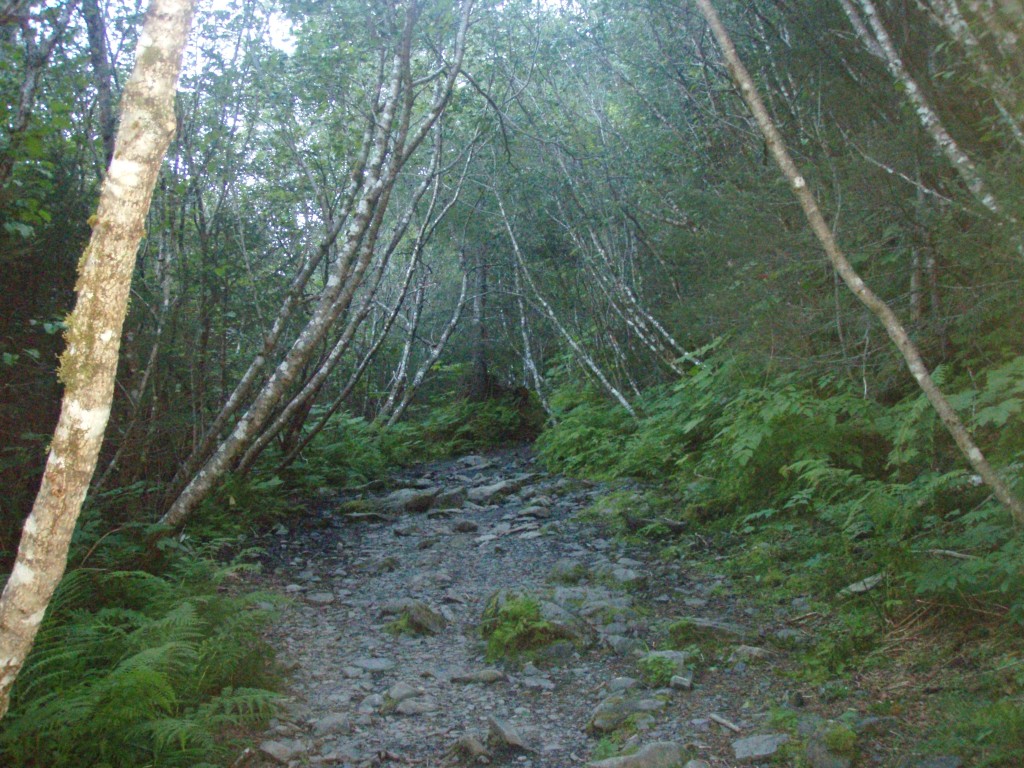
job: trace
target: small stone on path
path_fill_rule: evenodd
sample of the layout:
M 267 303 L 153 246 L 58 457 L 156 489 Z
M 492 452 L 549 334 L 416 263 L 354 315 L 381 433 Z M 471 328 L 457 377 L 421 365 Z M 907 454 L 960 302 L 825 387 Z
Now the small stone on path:
M 392 670 L 396 665 L 394 661 L 383 658 L 364 658 L 352 661 L 351 665 L 355 667 L 369 672 L 380 673 Z
M 468 684 L 475 683 L 489 684 L 507 679 L 506 675 L 498 669 L 490 668 L 486 668 L 481 670 L 472 672 L 467 672 L 454 675 L 451 679 L 454 683 Z
M 307 594 L 305 598 L 307 602 L 317 605 L 327 605 L 333 603 L 335 600 L 335 594 L 328 592 L 315 592 Z
M 686 749 L 681 745 L 670 742 L 655 742 L 645 746 L 634 754 L 606 759 L 588 763 L 588 768 L 677 768 L 686 757 Z
M 781 746 L 790 740 L 789 734 L 781 733 L 757 735 L 735 740 L 732 745 L 736 759 L 742 761 L 752 761 L 772 756 L 778 751 Z

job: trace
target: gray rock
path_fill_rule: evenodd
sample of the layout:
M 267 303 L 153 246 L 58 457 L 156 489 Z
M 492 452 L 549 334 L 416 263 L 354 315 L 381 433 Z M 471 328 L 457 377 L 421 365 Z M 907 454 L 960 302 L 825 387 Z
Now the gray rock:
M 325 736 L 337 734 L 347 734 L 352 732 L 352 723 L 347 715 L 339 713 L 334 713 L 321 718 L 313 723 L 312 729 L 315 736 Z
M 260 752 L 281 764 L 285 764 L 297 758 L 306 750 L 306 746 L 302 741 L 293 739 L 275 741 L 273 740 L 264 741 L 260 746 Z
M 695 759 L 687 762 L 684 768 L 711 768 L 711 764 L 702 759 Z
M 433 505 L 441 490 L 440 488 L 432 487 L 427 489 L 411 488 L 404 488 L 393 492 L 379 501 L 380 506 L 386 511 L 396 513 L 419 513 L 428 511 Z
M 490 668 L 486 668 L 477 671 L 461 673 L 452 676 L 451 680 L 455 683 L 467 684 L 476 683 L 489 684 L 507 679 L 506 675 L 498 669 Z
M 395 712 L 402 715 L 411 716 L 425 714 L 436 711 L 438 707 L 437 702 L 429 698 L 412 698 L 401 701 L 395 708 Z
M 611 693 L 626 691 L 636 687 L 640 683 L 636 679 L 629 677 L 615 677 L 606 685 L 606 689 Z
M 516 727 L 506 721 L 492 717 L 488 717 L 488 742 L 496 747 L 506 747 L 523 751 L 531 752 L 535 751 L 526 742 L 523 736 Z
M 603 733 L 614 731 L 633 715 L 655 712 L 659 711 L 665 707 L 665 702 L 661 699 L 646 697 L 631 698 L 617 693 L 608 697 L 599 704 L 589 719 L 587 728 L 592 731 Z
M 447 621 L 443 615 L 419 600 L 406 598 L 385 603 L 381 610 L 382 615 L 389 616 L 398 615 L 406 618 L 409 629 L 418 634 L 427 634 L 432 635 L 440 633 L 447 625 Z
M 358 712 L 366 714 L 378 712 L 387 704 L 383 695 L 374 693 L 369 695 L 362 700 L 358 707 Z
M 789 734 L 774 733 L 753 736 L 735 740 L 732 744 L 736 760 L 743 761 L 752 761 L 772 756 L 778 751 L 781 746 L 790 740 Z
M 310 593 L 305 596 L 306 601 L 312 604 L 319 605 L 327 605 L 333 603 L 335 600 L 335 595 L 330 592 L 313 592 L 315 593 Z
M 414 687 L 404 682 L 398 682 L 389 689 L 387 695 L 389 699 L 397 704 L 409 699 L 424 695 L 424 691 Z
M 476 487 L 471 489 L 467 492 L 468 500 L 476 504 L 485 505 L 491 504 L 515 492 L 521 485 L 511 480 L 504 480 L 489 485 Z
M 655 742 L 645 746 L 632 755 L 611 758 L 588 763 L 589 768 L 677 768 L 686 757 L 686 750 L 684 746 L 670 742 Z
M 683 690 L 687 691 L 692 690 L 694 682 L 694 674 L 692 670 L 687 670 L 680 674 L 672 676 L 670 683 L 670 687 L 676 690 Z
M 394 661 L 388 659 L 375 657 L 373 658 L 365 658 L 353 660 L 351 666 L 373 673 L 382 673 L 394 669 L 396 665 Z
M 461 486 L 449 488 L 439 493 L 434 502 L 434 505 L 441 508 L 459 508 L 463 506 L 468 499 L 466 487 Z

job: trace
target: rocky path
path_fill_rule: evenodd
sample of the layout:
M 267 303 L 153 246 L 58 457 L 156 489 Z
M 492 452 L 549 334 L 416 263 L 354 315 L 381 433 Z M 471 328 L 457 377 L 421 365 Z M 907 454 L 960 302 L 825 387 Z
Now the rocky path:
M 676 561 L 660 562 L 649 552 L 631 550 L 576 515 L 604 491 L 542 473 L 525 450 L 428 465 L 394 479 L 395 490 L 333 500 L 291 528 L 281 527 L 266 540 L 265 586 L 293 597 L 270 638 L 291 675 L 289 702 L 247 764 L 302 766 L 501 765 L 546 768 L 591 764 L 608 768 L 656 768 L 796 764 L 785 757 L 789 736 L 768 713 L 789 705 L 799 716 L 815 768 L 844 768 L 851 760 L 838 752 L 821 707 L 807 706 L 813 693 L 796 690 L 784 674 L 791 661 L 785 649 L 801 642 L 797 604 L 763 616 L 731 592 L 727 579 Z M 483 616 L 518 596 L 528 596 L 541 610 L 551 642 L 533 650 L 530 660 L 487 659 L 481 628 Z M 887 726 L 877 722 L 857 724 L 860 731 Z

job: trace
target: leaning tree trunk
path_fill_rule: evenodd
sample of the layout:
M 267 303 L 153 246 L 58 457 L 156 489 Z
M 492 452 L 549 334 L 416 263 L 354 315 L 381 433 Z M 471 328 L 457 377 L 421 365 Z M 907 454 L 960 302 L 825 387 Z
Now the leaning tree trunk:
M 970 465 L 990 488 L 997 499 L 1007 508 L 1018 525 L 1024 525 L 1024 505 L 991 466 L 959 417 L 932 378 L 917 348 L 899 319 L 887 303 L 872 291 L 854 269 L 839 246 L 815 199 L 789 153 L 761 98 L 749 73 L 744 66 L 725 28 L 709 0 L 696 0 L 722 50 L 729 71 L 739 86 L 742 97 L 753 114 L 777 165 L 789 183 L 803 210 L 811 228 L 836 271 L 854 294 L 881 322 L 889 336 L 902 355 L 909 370 Z
M 110 411 L 122 331 L 137 248 L 145 230 L 145 222 L 157 176 L 175 127 L 174 100 L 183 51 L 193 11 L 193 0 L 153 0 L 138 44 L 135 69 L 124 91 L 122 126 L 117 138 L 115 153 L 101 191 L 92 236 L 79 265 L 76 307 L 68 319 L 67 348 L 61 360 L 60 375 L 65 387 L 61 411 L 38 496 L 25 523 L 14 568 L 0 597 L 0 717 L 8 710 L 11 689 L 31 647 L 51 597 L 64 572 L 72 533 L 93 473 Z
M 412 37 L 423 7 L 414 1 L 406 4 L 387 82 L 380 82 L 380 112 L 373 126 L 374 146 L 353 216 L 348 223 L 340 256 L 332 270 L 310 318 L 271 375 L 228 435 L 175 498 L 159 521 L 164 525 L 179 526 L 185 522 L 225 475 L 236 467 L 239 460 L 271 421 L 280 402 L 337 320 L 348 310 L 370 267 L 392 193 L 402 170 L 429 134 L 448 105 L 462 66 L 473 0 L 464 0 L 459 15 L 452 56 L 439 71 L 446 74 L 435 86 L 433 100 L 414 127 L 413 120 L 421 106 L 412 87 Z

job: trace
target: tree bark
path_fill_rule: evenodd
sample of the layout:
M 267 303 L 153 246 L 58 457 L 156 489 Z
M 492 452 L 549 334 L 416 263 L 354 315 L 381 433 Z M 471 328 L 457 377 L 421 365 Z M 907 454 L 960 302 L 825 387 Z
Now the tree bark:
M 91 65 L 95 76 L 96 102 L 98 113 L 99 131 L 104 151 L 104 168 L 108 166 L 113 156 L 115 129 L 112 92 L 112 73 L 107 45 L 105 24 L 99 8 L 98 0 L 82 0 L 82 12 L 86 23 Z
M 899 319 L 886 302 L 869 288 L 855 270 L 841 249 L 819 208 L 815 198 L 789 153 L 780 134 L 770 117 L 750 75 L 744 66 L 725 28 L 709 0 L 695 0 L 722 50 L 728 69 L 739 87 L 742 97 L 753 114 L 775 161 L 798 200 L 809 224 L 833 266 L 853 293 L 881 322 L 890 338 L 901 353 L 908 368 L 969 464 L 989 487 L 997 499 L 1007 508 L 1018 525 L 1024 525 L 1024 503 L 1018 499 L 989 463 L 961 420 L 932 378 L 917 348 Z
M 51 597 L 64 572 L 72 533 L 91 479 L 110 412 L 121 337 L 135 259 L 160 167 L 175 128 L 174 97 L 193 9 L 193 0 L 152 0 L 137 47 L 135 68 L 124 92 L 122 129 L 118 136 L 114 157 L 104 182 L 90 240 L 79 265 L 76 307 L 68 319 L 67 348 L 61 359 L 60 375 L 65 387 L 61 410 L 38 497 L 25 523 L 16 561 L 0 600 L 0 717 L 8 710 L 11 689 L 31 647 Z

